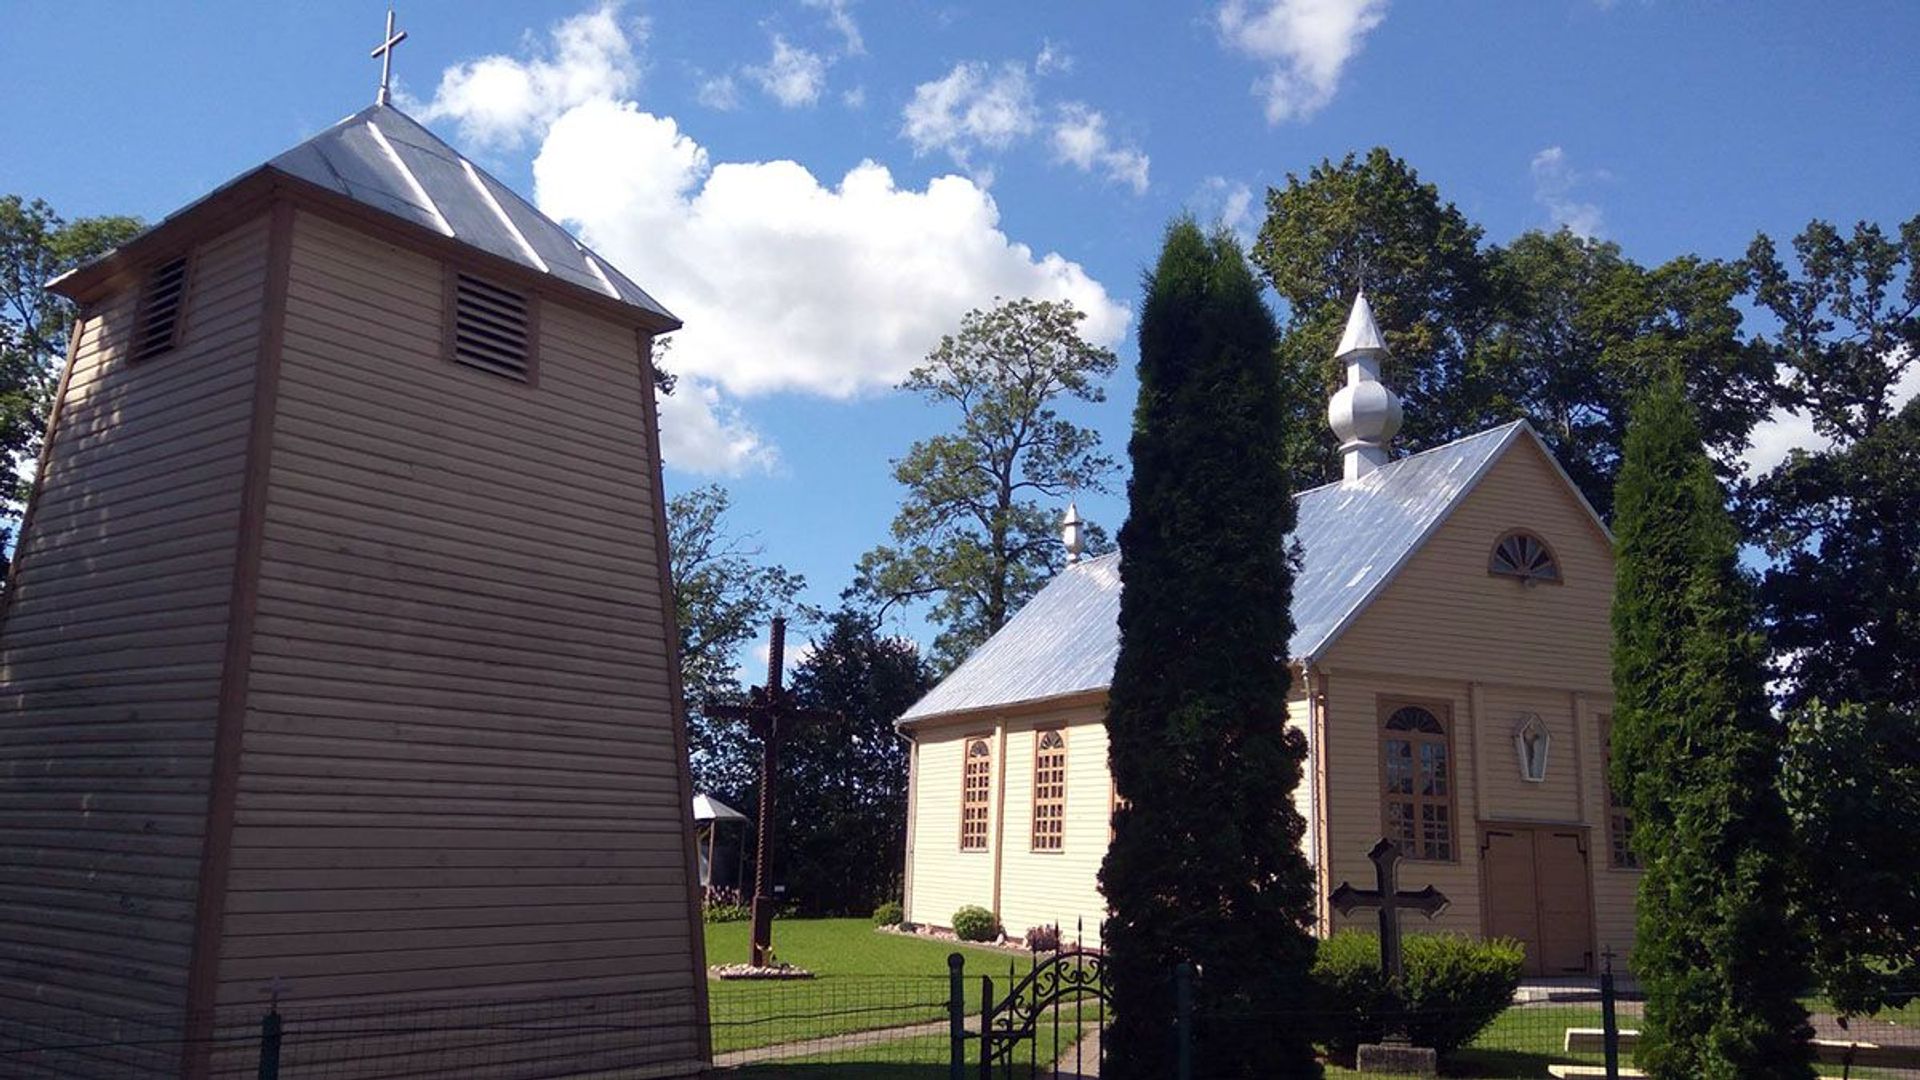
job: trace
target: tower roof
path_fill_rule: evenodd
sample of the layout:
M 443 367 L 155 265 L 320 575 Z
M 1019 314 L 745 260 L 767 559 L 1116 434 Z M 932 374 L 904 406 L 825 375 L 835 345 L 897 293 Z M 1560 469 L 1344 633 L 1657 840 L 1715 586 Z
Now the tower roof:
M 1336 360 L 1357 353 L 1386 354 L 1388 350 L 1364 293 L 1360 291 L 1356 295 L 1341 339 L 1335 353 Z
M 646 291 L 574 238 L 568 231 L 404 113 L 390 105 L 376 104 L 348 117 L 176 213 L 142 235 L 151 235 L 191 214 L 226 191 L 239 188 L 261 175 L 291 178 L 547 276 L 677 326 L 679 321 Z M 121 253 L 114 252 L 59 279 L 63 284 L 90 276 Z

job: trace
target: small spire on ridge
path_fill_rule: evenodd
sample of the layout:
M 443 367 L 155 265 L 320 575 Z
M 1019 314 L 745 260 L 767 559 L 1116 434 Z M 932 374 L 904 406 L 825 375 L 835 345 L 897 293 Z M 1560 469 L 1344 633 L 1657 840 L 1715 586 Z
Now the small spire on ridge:
M 1359 351 L 1385 356 L 1389 350 L 1377 325 L 1370 306 L 1363 291 L 1357 292 L 1341 339 L 1335 354 L 1337 360 Z

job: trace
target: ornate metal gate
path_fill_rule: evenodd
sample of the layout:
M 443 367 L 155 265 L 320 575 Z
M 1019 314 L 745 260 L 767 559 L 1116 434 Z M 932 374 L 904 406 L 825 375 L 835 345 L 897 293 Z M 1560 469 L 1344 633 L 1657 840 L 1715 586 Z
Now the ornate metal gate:
M 949 957 L 951 981 L 951 1031 L 950 1080 L 966 1080 L 966 1042 L 977 1041 L 980 1049 L 974 1069 L 979 1080 L 1010 1080 L 1023 1065 L 1019 1076 L 1069 1078 L 1099 1076 L 1110 997 L 1103 954 L 1076 946 L 1063 949 L 1033 963 L 1024 975 L 1010 966 L 1004 993 L 990 976 L 980 976 L 978 1028 L 967 1030 L 964 1011 L 963 957 L 957 953 Z

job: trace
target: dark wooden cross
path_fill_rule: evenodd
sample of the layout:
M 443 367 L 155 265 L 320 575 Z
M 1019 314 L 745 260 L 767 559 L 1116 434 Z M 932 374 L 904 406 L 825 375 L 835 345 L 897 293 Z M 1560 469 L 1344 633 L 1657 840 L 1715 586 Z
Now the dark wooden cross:
M 750 689 L 746 705 L 709 704 L 704 711 L 714 719 L 745 721 L 762 746 L 756 837 L 755 888 L 751 909 L 752 921 L 751 964 L 757 967 L 768 966 L 772 957 L 771 932 L 774 902 L 768 894 L 774 825 L 775 787 L 779 745 L 783 736 L 804 725 L 837 718 L 835 713 L 793 707 L 788 691 L 783 686 L 785 618 L 777 615 L 772 621 L 767 683 Z
M 1378 910 L 1382 968 L 1397 996 L 1402 981 L 1403 971 L 1398 914 L 1404 910 L 1417 911 L 1430 921 L 1446 910 L 1451 901 L 1431 885 L 1414 892 L 1399 891 L 1397 883 L 1397 867 L 1402 857 L 1398 844 L 1384 837 L 1368 852 L 1376 870 L 1376 888 L 1369 890 L 1357 889 L 1348 883 L 1341 884 L 1330 896 L 1331 903 L 1343 916 L 1372 907 Z

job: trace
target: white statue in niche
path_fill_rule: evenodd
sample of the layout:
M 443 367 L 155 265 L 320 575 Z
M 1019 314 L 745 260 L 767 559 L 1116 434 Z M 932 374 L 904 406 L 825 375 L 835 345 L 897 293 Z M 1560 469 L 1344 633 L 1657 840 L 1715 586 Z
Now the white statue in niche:
M 1530 713 L 1523 715 L 1514 730 L 1514 742 L 1518 755 L 1523 779 L 1530 782 L 1545 782 L 1548 759 L 1552 736 L 1540 716 Z

